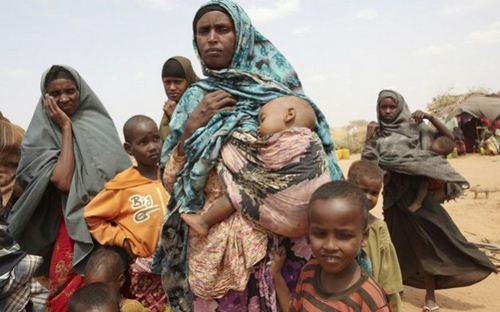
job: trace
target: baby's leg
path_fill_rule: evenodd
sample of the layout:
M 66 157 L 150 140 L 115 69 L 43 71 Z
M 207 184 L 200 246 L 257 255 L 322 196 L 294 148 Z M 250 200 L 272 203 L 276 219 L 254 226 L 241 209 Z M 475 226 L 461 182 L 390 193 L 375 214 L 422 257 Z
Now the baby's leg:
M 213 225 L 222 221 L 228 217 L 233 214 L 234 210 L 231 204 L 226 196 L 222 196 L 216 200 L 213 206 L 206 213 L 202 215 L 198 214 L 181 214 L 181 217 L 191 229 L 201 236 L 206 236 Z

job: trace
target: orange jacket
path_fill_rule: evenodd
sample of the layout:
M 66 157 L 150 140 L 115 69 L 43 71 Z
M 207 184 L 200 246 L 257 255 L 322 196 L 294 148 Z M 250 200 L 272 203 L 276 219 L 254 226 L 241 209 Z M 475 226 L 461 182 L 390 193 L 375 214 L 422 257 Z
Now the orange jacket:
M 136 168 L 132 166 L 115 176 L 112 180 L 105 184 L 105 188 L 84 208 L 84 215 L 91 235 L 102 245 L 113 245 L 122 247 L 125 239 L 128 239 L 134 254 L 140 257 L 147 257 L 153 254 L 158 242 L 169 196 L 159 179 L 154 181 L 142 176 Z

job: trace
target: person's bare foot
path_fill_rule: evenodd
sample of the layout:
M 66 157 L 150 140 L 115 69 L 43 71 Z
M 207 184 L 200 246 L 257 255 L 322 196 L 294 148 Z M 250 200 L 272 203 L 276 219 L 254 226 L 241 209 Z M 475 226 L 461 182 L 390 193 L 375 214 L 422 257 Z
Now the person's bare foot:
M 195 231 L 198 235 L 203 236 L 207 236 L 210 229 L 210 226 L 202 221 L 202 216 L 198 214 L 190 214 L 184 213 L 180 215 L 181 219 L 188 225 L 191 230 Z

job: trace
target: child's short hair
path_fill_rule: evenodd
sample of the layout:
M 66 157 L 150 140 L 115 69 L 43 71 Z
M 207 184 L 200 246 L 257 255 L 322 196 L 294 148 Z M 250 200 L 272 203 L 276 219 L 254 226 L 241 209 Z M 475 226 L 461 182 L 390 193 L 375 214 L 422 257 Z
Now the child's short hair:
M 342 198 L 351 200 L 356 202 L 360 212 L 361 216 L 361 227 L 363 231 L 367 228 L 369 219 L 369 211 L 370 205 L 366 195 L 361 189 L 357 187 L 353 184 L 345 181 L 332 181 L 324 184 L 317 189 L 312 195 L 309 202 L 309 210 L 313 202 L 317 200 L 328 200 L 338 198 Z
M 447 155 L 453 151 L 455 147 L 455 143 L 454 140 L 447 136 L 438 136 L 433 142 L 434 145 L 435 143 L 440 150 L 442 155 Z
M 383 171 L 376 163 L 362 159 L 352 163 L 349 169 L 348 174 L 347 180 L 352 183 L 357 185 L 363 177 L 370 179 L 379 179 L 383 180 Z
M 147 116 L 143 115 L 135 115 L 128 119 L 125 123 L 123 127 L 123 131 L 125 142 L 131 143 L 129 142 L 132 140 L 131 135 L 132 130 L 138 123 L 153 122 L 156 126 L 156 122 L 151 118 Z
M 80 312 L 92 310 L 96 310 L 101 307 L 109 305 L 116 306 L 118 312 L 120 303 L 118 294 L 112 289 L 104 283 L 93 283 L 84 286 L 76 290 L 71 296 L 69 300 L 68 307 L 68 312 Z
M 90 274 L 94 271 L 100 271 L 102 270 L 108 274 L 111 279 L 118 279 L 120 275 L 126 271 L 127 267 L 125 262 L 116 251 L 111 248 L 107 247 L 101 247 L 95 251 L 91 254 L 85 268 L 85 275 Z

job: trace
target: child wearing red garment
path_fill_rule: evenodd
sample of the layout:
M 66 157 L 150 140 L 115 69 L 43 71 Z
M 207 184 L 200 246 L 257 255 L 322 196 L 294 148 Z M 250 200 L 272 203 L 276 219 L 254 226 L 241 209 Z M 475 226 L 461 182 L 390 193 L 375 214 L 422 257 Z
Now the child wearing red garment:
M 292 298 L 280 270 L 286 257 L 282 249 L 273 252 L 273 261 L 271 270 L 279 303 L 283 311 L 307 311 L 311 312 L 346 311 L 358 311 L 367 312 L 377 311 L 382 312 L 391 311 L 389 300 L 383 288 L 365 271 L 360 267 L 355 258 L 361 247 L 365 245 L 368 237 L 369 202 L 362 190 L 348 182 L 342 181 L 327 182 L 316 190 L 311 197 L 309 204 L 309 238 L 314 259 L 310 260 L 302 270 L 295 294 Z

